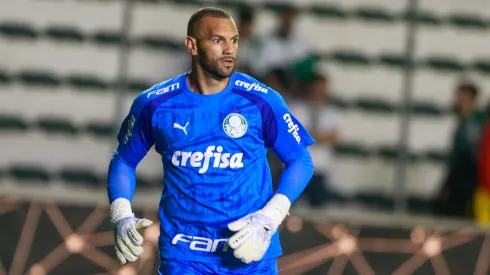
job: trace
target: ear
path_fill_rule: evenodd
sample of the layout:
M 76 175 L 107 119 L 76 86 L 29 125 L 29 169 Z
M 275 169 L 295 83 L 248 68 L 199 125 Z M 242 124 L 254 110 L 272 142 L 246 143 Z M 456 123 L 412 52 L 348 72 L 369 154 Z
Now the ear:
M 197 50 L 197 40 L 194 38 L 190 36 L 187 36 L 185 40 L 185 46 L 187 51 L 193 56 L 197 55 L 198 51 Z

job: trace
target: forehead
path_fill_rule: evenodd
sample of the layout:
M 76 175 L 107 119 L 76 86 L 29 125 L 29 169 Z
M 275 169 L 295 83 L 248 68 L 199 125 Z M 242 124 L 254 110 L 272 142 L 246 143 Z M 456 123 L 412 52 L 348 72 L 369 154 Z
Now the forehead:
M 208 16 L 201 19 L 198 27 L 198 31 L 201 36 L 210 36 L 215 35 L 228 36 L 232 37 L 238 34 L 237 28 L 233 19 L 229 18 L 222 18 L 210 17 Z

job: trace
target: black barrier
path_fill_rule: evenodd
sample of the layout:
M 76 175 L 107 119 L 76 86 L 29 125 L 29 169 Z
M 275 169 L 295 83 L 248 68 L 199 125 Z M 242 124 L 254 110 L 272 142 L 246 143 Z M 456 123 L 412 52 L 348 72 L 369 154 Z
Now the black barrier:
M 378 226 L 349 226 L 321 221 L 317 222 L 308 222 L 293 216 L 288 218 L 280 229 L 283 248 L 285 255 L 278 260 L 280 274 L 392 274 L 396 275 L 409 274 L 477 274 L 489 274 L 490 254 L 490 237 L 470 229 L 464 229 L 456 231 L 439 231 L 421 227 L 411 228 L 398 228 Z M 40 203 L 22 203 L 0 198 L 0 275 L 30 274 L 35 275 L 51 274 L 55 275 L 122 274 L 156 274 L 158 259 L 156 247 L 158 232 L 158 223 L 145 231 L 145 255 L 136 262 L 121 268 L 116 261 L 112 246 L 113 238 L 106 207 L 85 207 Z M 152 211 L 143 211 L 135 213 L 156 220 L 156 213 Z

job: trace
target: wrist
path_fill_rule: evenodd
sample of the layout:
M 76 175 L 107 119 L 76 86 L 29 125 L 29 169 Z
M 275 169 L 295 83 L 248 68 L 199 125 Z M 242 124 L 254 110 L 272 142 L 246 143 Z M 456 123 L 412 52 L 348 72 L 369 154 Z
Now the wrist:
M 110 215 L 111 223 L 113 224 L 118 221 L 124 218 L 131 217 L 135 216 L 134 215 L 131 208 L 131 204 L 128 199 L 122 198 L 118 198 L 111 203 L 110 208 Z
M 289 213 L 289 211 L 291 204 L 290 200 L 284 195 L 282 194 L 275 194 L 262 210 L 263 214 L 270 218 L 279 226 Z

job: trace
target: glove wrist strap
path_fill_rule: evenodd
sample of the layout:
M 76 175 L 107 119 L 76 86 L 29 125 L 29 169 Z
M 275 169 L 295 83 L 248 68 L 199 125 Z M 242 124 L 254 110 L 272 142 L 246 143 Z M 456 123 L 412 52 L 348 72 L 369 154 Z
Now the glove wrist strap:
M 129 217 L 133 217 L 134 215 L 131 208 L 131 204 L 128 199 L 122 198 L 118 198 L 111 203 L 110 208 L 110 215 L 111 223 L 113 224 L 119 220 L 125 218 Z
M 289 215 L 289 211 L 291 204 L 289 200 L 285 195 L 281 194 L 275 194 L 267 204 L 262 210 L 264 214 L 274 220 L 277 224 L 277 225 L 281 224 L 287 215 Z

